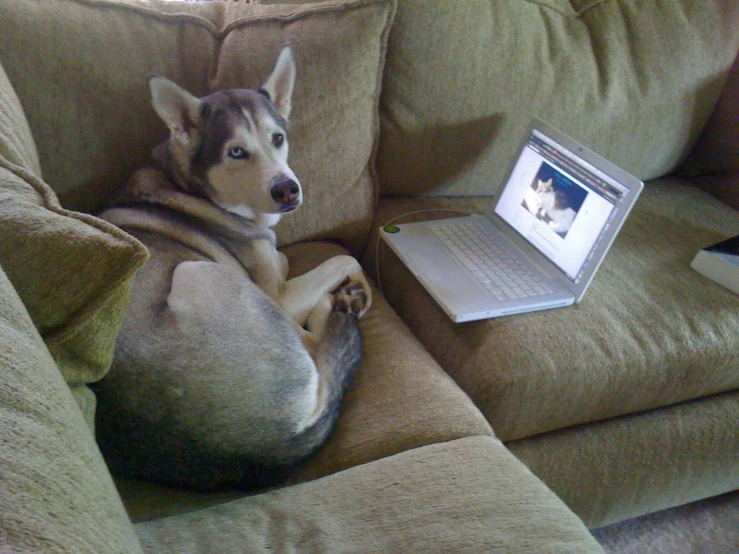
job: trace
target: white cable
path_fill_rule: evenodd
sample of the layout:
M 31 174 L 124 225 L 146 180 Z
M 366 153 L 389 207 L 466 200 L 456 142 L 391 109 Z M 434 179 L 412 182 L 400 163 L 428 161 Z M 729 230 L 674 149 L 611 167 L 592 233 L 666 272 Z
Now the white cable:
M 390 225 L 403 218 L 418 214 L 434 212 L 445 212 L 454 213 L 463 216 L 468 216 L 473 214 L 459 210 L 438 208 L 436 209 L 426 209 L 409 212 L 400 215 L 392 219 L 381 226 L 383 228 Z M 384 297 L 384 290 L 382 282 L 380 267 L 380 252 L 381 234 L 378 230 L 378 235 L 376 247 L 375 260 L 375 264 L 377 276 L 377 285 L 380 292 Z

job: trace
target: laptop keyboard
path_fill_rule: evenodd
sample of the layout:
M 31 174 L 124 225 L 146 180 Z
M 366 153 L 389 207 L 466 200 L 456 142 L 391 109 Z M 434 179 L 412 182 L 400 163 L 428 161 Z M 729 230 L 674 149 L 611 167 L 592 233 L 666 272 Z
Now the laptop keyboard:
M 554 292 L 541 279 L 519 260 L 509 254 L 504 248 L 490 240 L 490 235 L 476 222 L 458 222 L 453 224 L 442 224 L 430 226 L 431 231 L 441 240 L 458 260 L 499 300 L 505 300 L 539 295 Z

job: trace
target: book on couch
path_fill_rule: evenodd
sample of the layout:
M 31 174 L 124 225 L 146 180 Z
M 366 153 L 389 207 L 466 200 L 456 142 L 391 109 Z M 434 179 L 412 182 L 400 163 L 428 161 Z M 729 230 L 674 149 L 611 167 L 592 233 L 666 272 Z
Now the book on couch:
M 739 235 L 733 237 L 700 250 L 691 263 L 691 267 L 703 275 L 736 293 L 739 294 Z

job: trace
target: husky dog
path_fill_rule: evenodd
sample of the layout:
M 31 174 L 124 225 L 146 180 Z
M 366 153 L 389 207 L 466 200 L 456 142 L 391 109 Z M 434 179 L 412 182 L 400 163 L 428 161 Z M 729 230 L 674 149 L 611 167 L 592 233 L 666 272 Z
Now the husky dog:
M 276 250 L 273 227 L 283 215 L 298 208 L 304 200 L 300 183 L 288 165 L 287 125 L 295 79 L 295 65 L 290 47 L 285 47 L 262 89 L 226 90 L 199 99 L 163 77 L 149 78 L 153 106 L 170 131 L 169 139 L 153 151 L 157 167 L 139 170 L 101 217 L 131 233 L 147 246 L 151 256 L 135 277 L 129 309 L 121 326 L 111 370 L 96 388 L 98 403 L 96 428 L 99 445 L 114 473 L 202 491 L 230 489 L 252 490 L 282 483 L 298 465 L 320 447 L 334 426 L 340 402 L 361 357 L 361 339 L 357 321 L 371 305 L 371 290 L 356 259 L 338 255 L 300 277 L 287 280 L 287 258 Z

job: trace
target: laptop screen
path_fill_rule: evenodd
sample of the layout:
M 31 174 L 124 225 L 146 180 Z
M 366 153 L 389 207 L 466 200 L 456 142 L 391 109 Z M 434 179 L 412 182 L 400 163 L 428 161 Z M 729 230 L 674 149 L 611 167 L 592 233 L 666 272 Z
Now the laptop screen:
M 616 215 L 628 191 L 627 187 L 613 179 L 535 128 L 530 134 L 495 207 L 495 212 L 528 242 L 545 256 L 576 285 L 581 278 L 610 223 Z

